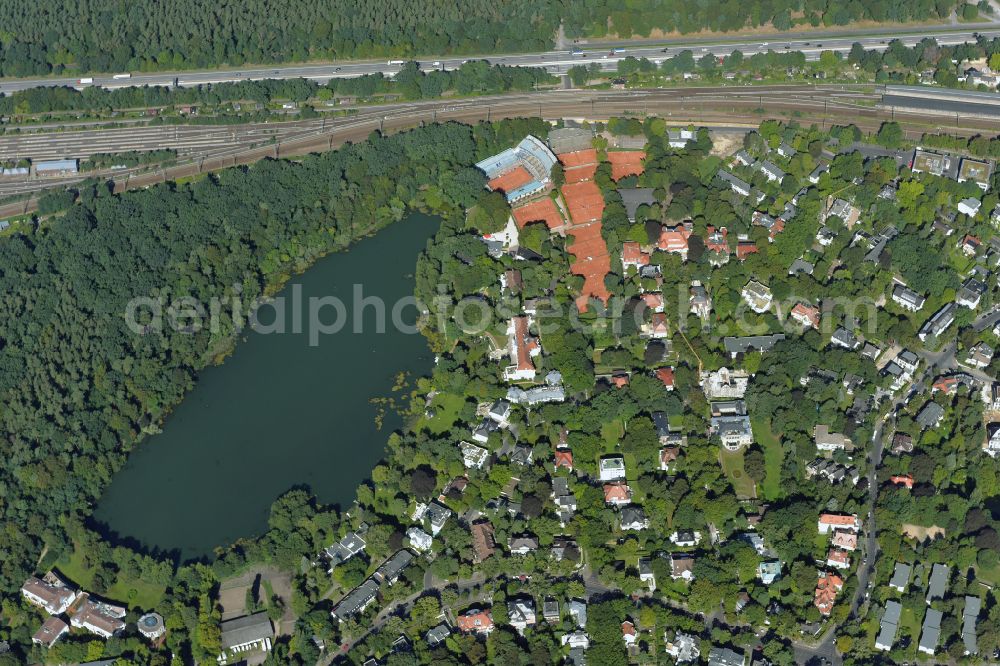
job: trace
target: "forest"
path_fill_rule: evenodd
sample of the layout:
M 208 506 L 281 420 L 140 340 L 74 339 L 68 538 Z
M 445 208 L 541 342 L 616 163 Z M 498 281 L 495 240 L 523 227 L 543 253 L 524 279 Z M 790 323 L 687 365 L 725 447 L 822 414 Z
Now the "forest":
M 354 2 L 346 0 L 288 0 L 279 11 L 263 0 L 203 2 L 197 0 L 116 2 L 111 0 L 65 3 L 8 0 L 0 5 L 0 76 L 23 76 L 90 72 L 170 70 L 331 58 L 360 58 L 428 54 L 536 51 L 552 48 L 560 24 L 566 37 L 650 36 L 653 31 L 691 33 L 703 30 L 726 31 L 770 25 L 781 31 L 797 27 L 843 26 L 856 21 L 896 22 L 946 18 L 957 4 L 956 0 L 873 0 L 869 2 L 830 3 L 825 0 L 715 0 L 693 3 L 682 0 L 636 0 L 625 6 L 612 0 L 508 0 L 502 3 L 474 0 L 458 3 L 437 0 L 415 3 L 399 0 Z

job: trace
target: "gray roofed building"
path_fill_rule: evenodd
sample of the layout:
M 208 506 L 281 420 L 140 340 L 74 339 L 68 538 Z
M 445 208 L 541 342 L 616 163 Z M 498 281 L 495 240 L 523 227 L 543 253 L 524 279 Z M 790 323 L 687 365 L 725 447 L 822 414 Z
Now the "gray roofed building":
M 746 659 L 744 654 L 728 648 L 720 647 L 713 647 L 710 652 L 708 662 L 709 666 L 744 666 Z
M 339 564 L 343 563 L 364 550 L 366 544 L 361 535 L 356 532 L 349 532 L 341 539 L 324 550 L 330 559 L 330 565 L 331 569 Z
M 809 174 L 808 179 L 810 183 L 817 185 L 823 173 L 829 172 L 829 166 L 826 164 L 820 164 Z
M 973 596 L 966 596 L 963 613 L 962 637 L 964 644 L 966 655 L 974 654 L 978 654 L 977 634 L 976 627 L 981 607 L 981 598 Z
M 52 160 L 36 162 L 34 165 L 35 171 L 37 175 L 55 175 L 62 174 L 77 173 L 78 169 L 78 161 L 75 159 L 64 159 L 60 160 Z
M 918 337 L 923 341 L 932 336 L 938 337 L 954 322 L 957 306 L 954 302 L 947 304 L 938 310 L 918 331 Z
M 332 609 L 331 614 L 334 618 L 340 620 L 348 618 L 360 613 L 377 597 L 379 590 L 379 585 L 374 579 L 368 579 L 345 595 L 337 605 Z
M 529 598 L 518 598 L 508 601 L 508 620 L 510 625 L 521 632 L 528 626 L 533 626 L 536 622 L 536 613 L 533 599 Z
M 758 164 L 758 168 L 765 176 L 770 181 L 781 182 L 785 176 L 785 172 L 778 167 L 778 166 L 767 160 L 764 160 Z
M 411 562 L 413 558 L 413 554 L 409 550 L 403 549 L 398 551 L 381 565 L 377 569 L 372 576 L 379 584 L 383 584 L 392 585 Z
M 765 352 L 769 351 L 779 342 L 785 340 L 785 335 L 780 333 L 775 334 L 754 336 L 725 337 L 723 341 L 725 350 L 734 358 L 740 353 L 746 353 L 754 351 Z
M 724 447 L 729 450 L 735 451 L 745 446 L 752 444 L 753 440 L 752 426 L 749 417 L 745 415 L 727 416 L 711 417 L 711 433 L 718 435 Z
M 565 128 L 553 129 L 548 134 L 547 141 L 553 152 L 558 155 L 559 154 L 575 152 L 591 148 L 594 135 L 592 130 L 579 127 L 563 127 Z
M 441 623 L 426 632 L 425 639 L 430 646 L 430 647 L 434 647 L 443 642 L 452 633 L 449 627 L 446 623 Z
M 635 222 L 638 208 L 642 205 L 652 205 L 656 203 L 656 199 L 653 195 L 653 188 L 625 188 L 618 190 L 624 205 L 630 222 Z
M 932 655 L 935 653 L 940 638 L 941 622 L 943 615 L 942 611 L 932 608 L 928 608 L 925 615 L 918 648 L 922 652 Z
M 428 507 L 425 516 L 430 522 L 432 535 L 435 536 L 438 534 L 452 514 L 452 510 L 437 502 L 431 502 Z
M 909 564 L 898 562 L 895 565 L 893 574 L 889 584 L 890 587 L 899 592 L 904 592 L 908 584 L 911 572 L 911 568 Z
M 686 129 L 675 130 L 671 129 L 667 131 L 668 145 L 674 148 L 683 148 L 687 146 L 689 142 L 692 142 L 696 140 L 697 136 L 695 131 Z
M 508 543 L 511 554 L 520 555 L 525 555 L 538 549 L 538 538 L 532 535 L 519 535 L 517 536 L 511 536 Z
M 802 258 L 797 258 L 792 264 L 789 269 L 788 274 L 791 275 L 803 274 L 812 275 L 814 270 L 814 265 Z
M 749 183 L 724 170 L 720 170 L 717 175 L 722 181 L 726 182 L 733 191 L 743 196 L 748 196 L 750 192 L 751 187 Z
M 870 242 L 869 246 L 870 250 L 864 257 L 865 261 L 874 262 L 878 261 L 888 242 L 898 236 L 898 231 L 894 225 L 888 225 L 877 234 Z
M 969 278 L 963 284 L 956 297 L 956 303 L 965 307 L 972 309 L 977 308 L 986 289 L 986 284 L 980 280 L 973 278 Z
M 560 618 L 560 609 L 558 600 L 550 598 L 543 599 L 543 619 L 549 622 L 558 622 Z
M 783 157 L 787 158 L 791 158 L 795 156 L 797 152 L 791 145 L 786 142 L 782 141 L 779 145 L 777 149 L 777 153 Z
M 271 621 L 265 612 L 258 613 L 221 622 L 221 645 L 224 651 L 242 652 L 251 649 L 269 650 L 274 633 Z
M 744 166 L 751 166 L 755 161 L 753 157 L 745 150 L 741 149 L 735 153 L 734 157 L 737 162 Z
M 518 387 L 509 387 L 507 395 L 507 399 L 515 404 L 532 405 L 550 402 L 561 402 L 565 400 L 565 392 L 562 386 L 543 386 L 535 387 L 525 390 Z
M 932 572 L 928 581 L 926 599 L 928 603 L 936 599 L 943 599 L 947 590 L 950 573 L 950 566 L 938 563 L 933 565 Z
M 852 351 L 858 348 L 861 343 L 852 333 L 843 327 L 838 327 L 831 337 L 830 343 Z
M 881 620 L 880 631 L 876 639 L 875 644 L 875 648 L 885 651 L 890 651 L 895 641 L 902 610 L 902 606 L 898 601 L 890 600 L 886 602 L 885 609 Z
M 631 505 L 622 508 L 621 513 L 621 528 L 624 530 L 640 530 L 648 528 L 648 520 L 642 507 Z
M 916 416 L 916 420 L 924 429 L 931 428 L 936 428 L 940 423 L 944 415 L 944 409 L 936 403 L 928 401 Z
M 896 284 L 893 289 L 892 294 L 892 300 L 904 308 L 910 311 L 915 312 L 921 309 L 926 301 L 925 297 L 913 290 L 901 284 Z
M 566 606 L 567 613 L 578 627 L 585 627 L 587 623 L 587 606 L 586 602 L 578 599 L 571 599 Z

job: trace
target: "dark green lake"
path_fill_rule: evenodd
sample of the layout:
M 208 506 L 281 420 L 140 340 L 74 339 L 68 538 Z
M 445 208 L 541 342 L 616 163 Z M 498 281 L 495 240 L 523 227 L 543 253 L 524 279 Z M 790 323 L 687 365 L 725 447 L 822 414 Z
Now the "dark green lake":
M 422 335 L 400 332 L 391 322 L 392 304 L 412 294 L 416 259 L 438 226 L 436 218 L 415 214 L 342 252 L 331 254 L 288 284 L 279 295 L 290 299 L 294 285 L 301 285 L 303 332 L 262 334 L 248 330 L 233 354 L 222 365 L 204 370 L 195 388 L 165 421 L 162 432 L 141 443 L 106 491 L 92 517 L 109 536 L 187 559 L 210 555 L 214 548 L 266 530 L 268 509 L 277 496 L 297 485 L 310 486 L 321 502 L 350 506 L 359 482 L 364 481 L 383 454 L 388 434 L 402 424 L 399 415 L 387 409 L 381 431 L 375 425 L 379 408 L 369 400 L 390 396 L 398 372 L 408 372 L 411 379 L 429 373 L 433 358 Z M 347 325 L 338 333 L 319 336 L 318 345 L 310 346 L 308 318 L 309 297 L 338 296 L 347 306 Z M 355 333 L 352 298 L 357 284 L 362 285 L 364 297 L 379 296 L 386 304 L 386 331 L 377 333 L 375 308 L 364 309 L 362 333 Z M 417 318 L 415 307 L 404 308 L 402 317 L 411 324 Z M 260 320 L 267 325 L 274 320 L 273 309 L 264 308 Z M 327 324 L 336 318 L 331 307 L 321 314 Z M 291 331 L 291 304 L 286 300 L 287 331 Z

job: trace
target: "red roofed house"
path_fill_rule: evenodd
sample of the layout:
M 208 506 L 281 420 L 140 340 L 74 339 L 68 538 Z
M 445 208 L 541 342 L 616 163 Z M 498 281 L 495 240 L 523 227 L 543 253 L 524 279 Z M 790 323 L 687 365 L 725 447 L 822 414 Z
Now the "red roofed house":
M 622 373 L 616 374 L 611 377 L 611 383 L 617 388 L 623 388 L 629 385 L 629 375 Z
M 508 327 L 508 348 L 512 364 L 504 369 L 504 376 L 508 381 L 529 380 L 534 379 L 536 370 L 530 357 L 540 355 L 541 349 L 536 338 L 530 335 L 528 329 L 530 320 L 525 316 L 513 317 Z
M 825 513 L 820 515 L 818 523 L 818 530 L 820 534 L 826 534 L 835 529 L 843 529 L 852 530 L 856 532 L 860 531 L 861 524 L 857 514 L 845 515 Z
M 46 619 L 32 637 L 32 643 L 50 648 L 64 635 L 69 632 L 69 626 L 61 619 L 55 616 L 51 616 Z
M 815 592 L 814 604 L 819 610 L 822 615 L 827 616 L 831 613 L 837 594 L 843 588 L 843 579 L 834 573 L 828 573 L 819 578 Z
M 663 229 L 658 240 L 658 248 L 666 252 L 678 253 L 686 260 L 689 248 L 688 241 L 691 234 L 691 227 L 688 225 L 681 225 L 672 229 Z
M 755 242 L 751 241 L 746 241 L 740 240 L 737 245 L 736 252 L 737 259 L 743 260 L 750 255 L 758 253 L 759 250 Z
M 706 229 L 707 235 L 705 241 L 705 247 L 708 251 L 717 252 L 723 254 L 728 254 L 730 250 L 727 242 L 728 232 L 727 227 L 721 227 L 717 232 L 714 226 L 709 225 Z
M 850 556 L 848 552 L 835 548 L 831 548 L 828 553 L 826 562 L 828 566 L 844 569 L 850 568 Z
M 571 471 L 573 470 L 573 458 L 572 451 L 568 449 L 556 449 L 554 453 L 554 460 L 555 468 L 558 469 L 564 467 Z
M 646 306 L 646 307 L 655 312 L 663 312 L 664 308 L 664 304 L 662 294 L 649 292 L 647 292 L 642 294 L 642 299 Z
M 679 447 L 665 447 L 660 450 L 660 469 L 663 471 L 670 471 L 674 463 L 677 459 L 679 455 Z
M 932 392 L 941 391 L 948 395 L 954 394 L 956 392 L 959 385 L 959 380 L 955 377 L 941 377 L 936 380 L 932 386 Z
M 637 269 L 649 263 L 649 255 L 642 251 L 639 242 L 629 241 L 623 243 L 622 258 L 623 270 L 627 270 L 631 266 Z
M 790 314 L 792 318 L 804 326 L 818 329 L 820 322 L 820 312 L 819 308 L 814 306 L 799 302 L 793 307 Z
M 974 256 L 977 252 L 981 244 L 980 239 L 972 235 L 966 235 L 957 246 L 968 256 Z
M 913 485 L 913 476 L 906 474 L 908 475 L 895 475 L 890 477 L 890 481 L 894 484 L 904 486 L 909 489 L 912 489 Z
M 603 488 L 605 501 L 607 504 L 611 504 L 619 506 L 623 506 L 629 504 L 631 500 L 631 492 L 629 487 L 623 480 L 610 483 L 606 483 Z
M 770 242 L 773 242 L 777 234 L 783 231 L 785 227 L 785 221 L 779 217 L 775 221 L 769 230 L 768 238 Z
M 664 385 L 669 390 L 673 390 L 674 386 L 674 369 L 671 367 L 663 367 L 665 368 L 660 368 L 655 371 L 655 375 Z
M 456 624 L 459 630 L 468 633 L 472 633 L 489 634 L 494 628 L 494 626 L 490 610 L 481 611 L 477 610 L 469 610 L 465 614 L 461 615 L 456 618 Z
M 645 335 L 651 338 L 659 339 L 669 337 L 669 328 L 667 323 L 667 319 L 665 314 L 661 312 L 654 312 L 651 317 L 650 322 L 642 327 Z
M 858 535 L 852 532 L 837 530 L 831 540 L 831 544 L 835 547 L 848 551 L 853 551 L 857 549 Z

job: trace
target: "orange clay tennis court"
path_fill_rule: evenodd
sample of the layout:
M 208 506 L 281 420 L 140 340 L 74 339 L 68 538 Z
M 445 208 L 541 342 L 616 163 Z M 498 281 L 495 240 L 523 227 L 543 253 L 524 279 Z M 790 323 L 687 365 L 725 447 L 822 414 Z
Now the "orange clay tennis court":
M 567 206 L 571 221 L 574 225 L 578 225 L 601 219 L 604 207 L 604 200 L 600 190 L 594 182 L 587 181 L 578 183 L 568 183 L 562 187 L 562 194 Z
M 568 183 L 574 183 L 593 179 L 597 168 L 597 154 L 595 149 L 588 149 L 569 153 L 564 153 L 557 156 L 564 167 L 565 181 Z
M 488 181 L 488 187 L 492 190 L 507 193 L 512 191 L 532 181 L 533 179 L 530 173 L 521 165 L 512 170 Z
M 610 269 L 610 260 L 605 242 L 601 234 L 601 225 L 600 221 L 604 207 L 603 196 L 595 183 L 590 181 L 578 183 L 568 183 L 561 189 L 573 226 L 567 231 L 572 237 L 567 243 L 567 251 L 575 257 L 571 265 L 571 272 L 584 277 L 584 284 L 576 303 L 580 311 L 586 311 L 590 297 L 596 297 L 606 304 L 610 295 L 603 282 Z
M 610 270 L 610 258 L 607 253 L 606 244 L 601 234 L 601 222 L 595 222 L 588 225 L 571 229 L 570 233 L 573 237 L 566 250 L 575 257 L 571 267 L 571 273 L 584 277 L 584 284 L 576 303 L 579 311 L 586 311 L 590 297 L 597 298 L 606 304 L 610 295 L 603 281 Z
M 644 151 L 617 151 L 613 152 L 609 152 L 607 156 L 612 168 L 611 177 L 616 181 L 624 177 L 631 175 L 638 175 L 642 174 L 644 170 L 643 161 L 646 155 Z
M 518 228 L 522 228 L 526 225 L 533 222 L 544 222 L 550 231 L 562 227 L 565 223 L 559 210 L 552 198 L 544 197 L 513 209 L 512 213 Z

